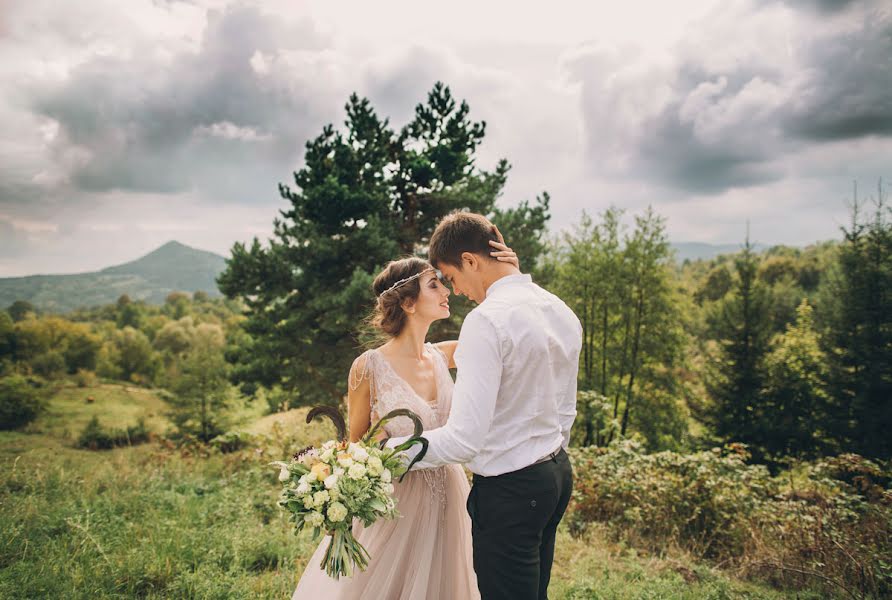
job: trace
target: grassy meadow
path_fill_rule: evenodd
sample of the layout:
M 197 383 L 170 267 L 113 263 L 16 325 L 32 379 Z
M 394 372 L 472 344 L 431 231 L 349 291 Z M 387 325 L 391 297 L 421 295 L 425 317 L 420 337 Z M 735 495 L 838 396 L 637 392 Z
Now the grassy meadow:
M 233 428 L 258 434 L 257 443 L 237 452 L 222 454 L 205 446 L 178 448 L 160 438 L 142 445 L 98 452 L 74 448 L 73 437 L 95 415 L 110 426 L 123 427 L 142 416 L 156 435 L 165 431 L 165 402 L 152 390 L 105 383 L 89 387 L 61 387 L 53 396 L 48 410 L 22 432 L 0 432 L 0 598 L 288 598 L 316 543 L 309 536 L 293 534 L 283 512 L 275 504 L 279 488 L 275 470 L 265 465 L 304 445 L 322 440 L 334 434 L 324 424 L 304 425 L 305 408 L 261 417 L 261 409 L 243 408 L 234 419 Z M 634 599 L 819 598 L 825 595 L 800 590 L 790 593 L 734 578 L 733 573 L 698 562 L 681 550 L 644 551 L 616 539 L 595 525 L 574 538 L 564 527 L 560 533 L 550 596 L 559 599 Z

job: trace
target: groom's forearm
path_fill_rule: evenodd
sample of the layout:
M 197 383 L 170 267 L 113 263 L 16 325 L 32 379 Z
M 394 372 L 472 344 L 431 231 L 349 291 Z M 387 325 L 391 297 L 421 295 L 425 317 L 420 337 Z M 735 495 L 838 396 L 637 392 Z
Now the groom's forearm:
M 461 332 L 455 358 L 458 369 L 457 377 L 453 390 L 452 406 L 446 425 L 426 431 L 421 435 L 428 440 L 428 452 L 413 468 L 432 468 L 448 464 L 467 463 L 477 456 L 484 443 L 492 421 L 501 378 L 502 362 L 499 338 L 492 324 L 478 312 L 472 312 L 467 317 Z M 409 437 L 393 438 L 388 445 L 393 448 L 406 441 Z M 420 450 L 415 450 L 410 455 L 410 459 L 415 457 Z
M 467 463 L 476 456 L 479 451 L 479 447 L 460 442 L 452 432 L 448 430 L 448 425 L 443 427 L 426 432 L 422 435 L 428 440 L 428 448 L 424 457 L 413 466 L 413 470 L 434 468 L 449 464 L 458 464 Z M 412 436 L 402 436 L 389 439 L 387 446 L 393 449 L 408 440 Z M 409 462 L 421 451 L 421 445 L 415 445 L 405 451 Z

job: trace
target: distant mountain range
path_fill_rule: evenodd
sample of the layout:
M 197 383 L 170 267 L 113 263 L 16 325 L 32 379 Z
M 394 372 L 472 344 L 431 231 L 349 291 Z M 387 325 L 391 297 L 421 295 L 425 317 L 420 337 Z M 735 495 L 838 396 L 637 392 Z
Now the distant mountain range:
M 731 244 L 715 244 L 692 242 L 671 243 L 671 245 L 676 254 L 676 260 L 680 263 L 687 260 L 710 259 L 722 254 L 734 254 L 742 250 L 743 243 Z M 764 251 L 772 246 L 763 244 L 753 244 L 753 249 L 758 252 Z
M 26 300 L 40 310 L 54 312 L 66 312 L 76 308 L 114 303 L 123 293 L 132 299 L 160 305 L 171 291 L 206 291 L 212 298 L 221 296 L 214 279 L 225 267 L 225 258 L 214 253 L 193 248 L 172 240 L 146 255 L 133 261 L 94 272 L 60 275 L 38 275 L 0 279 L 0 309 L 5 308 L 17 300 Z
M 128 263 L 109 267 L 97 272 L 60 275 L 38 275 L 0 279 L 0 309 L 5 308 L 17 300 L 26 300 L 40 310 L 52 312 L 66 312 L 76 308 L 114 303 L 123 293 L 135 300 L 142 300 L 148 303 L 161 304 L 171 291 L 195 292 L 201 289 L 213 297 L 221 296 L 214 280 L 225 267 L 225 258 L 214 253 L 193 248 L 175 241 L 171 241 L 146 255 Z M 741 244 L 673 243 L 677 261 L 708 259 L 724 253 L 737 253 L 741 248 Z M 754 246 L 757 251 L 765 250 L 768 246 L 759 244 Z

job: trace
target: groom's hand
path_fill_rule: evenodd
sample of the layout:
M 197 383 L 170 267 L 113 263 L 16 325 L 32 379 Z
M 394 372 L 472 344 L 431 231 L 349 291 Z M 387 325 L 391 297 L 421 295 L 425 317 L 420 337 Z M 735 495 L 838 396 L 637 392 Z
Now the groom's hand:
M 414 445 L 409 448 L 400 452 L 401 456 L 405 464 L 409 464 L 422 449 L 418 445 Z M 412 436 L 402 436 L 400 437 L 392 438 L 388 439 L 386 446 L 387 448 L 394 449 L 401 444 L 408 440 Z
M 519 269 L 519 260 L 515 252 L 509 247 L 502 242 L 490 240 L 489 243 L 491 247 L 496 249 L 489 254 L 501 262 L 507 262 L 513 265 L 514 267 Z

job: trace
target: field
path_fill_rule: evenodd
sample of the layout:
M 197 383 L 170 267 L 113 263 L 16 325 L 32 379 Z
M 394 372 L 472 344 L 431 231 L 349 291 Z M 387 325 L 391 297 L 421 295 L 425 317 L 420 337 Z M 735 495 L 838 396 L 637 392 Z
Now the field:
M 302 408 L 264 418 L 253 406 L 241 410 L 235 427 L 266 436 L 255 446 L 229 455 L 207 450 L 184 451 L 158 441 L 134 447 L 98 452 L 73 448 L 77 432 L 94 414 L 110 426 L 124 427 L 143 415 L 156 433 L 164 430 L 164 402 L 153 391 L 105 383 L 94 388 L 61 388 L 52 399 L 50 409 L 24 432 L 0 433 L 0 598 L 288 598 L 316 543 L 306 535 L 295 536 L 275 503 L 278 487 L 275 470 L 265 465 L 302 445 L 326 438 L 333 432 L 320 425 L 304 426 Z M 818 594 L 787 594 L 733 579 L 727 573 L 697 563 L 678 550 L 650 556 L 626 545 L 609 541 L 606 533 L 596 528 L 576 539 L 561 530 L 551 589 L 551 598 L 639 599 L 818 598 Z

